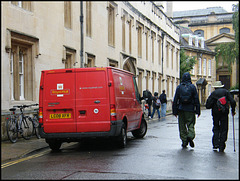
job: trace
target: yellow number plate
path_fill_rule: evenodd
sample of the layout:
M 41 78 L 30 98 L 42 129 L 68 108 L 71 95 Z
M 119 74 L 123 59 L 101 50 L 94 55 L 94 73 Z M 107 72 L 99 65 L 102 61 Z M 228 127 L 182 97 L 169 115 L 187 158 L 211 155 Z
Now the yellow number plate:
M 50 114 L 50 119 L 64 119 L 71 118 L 71 113 L 61 113 L 57 114 Z

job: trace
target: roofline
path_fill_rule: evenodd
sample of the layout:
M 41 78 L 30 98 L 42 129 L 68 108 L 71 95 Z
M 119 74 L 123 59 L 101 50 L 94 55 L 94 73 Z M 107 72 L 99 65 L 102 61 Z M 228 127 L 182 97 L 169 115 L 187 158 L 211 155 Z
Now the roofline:
M 213 25 L 227 24 L 232 24 L 232 21 L 228 21 L 224 22 L 220 22 L 208 23 L 200 23 L 190 24 L 190 22 L 188 26 L 190 27 L 199 26 Z
M 231 39 L 235 40 L 235 35 L 233 34 L 226 33 L 222 33 L 220 34 L 219 34 L 211 38 L 206 40 L 205 43 L 207 43 L 205 44 L 210 43 L 214 41 L 219 38 L 223 37 L 227 37 Z
M 211 51 L 209 51 L 205 49 L 199 49 L 192 47 L 184 46 L 180 46 L 181 49 L 192 51 L 199 53 L 203 53 L 208 54 L 214 56 L 215 56 L 216 53 Z
M 207 14 L 203 15 L 205 14 L 201 15 L 197 15 L 187 16 L 177 16 L 172 18 L 174 21 L 174 18 L 181 18 L 185 17 L 183 18 L 190 17 L 199 17 L 204 16 L 217 15 L 223 15 L 230 14 L 234 14 L 234 12 L 229 12 L 225 13 L 221 13 L 211 14 Z M 178 12 L 184 12 L 182 11 L 175 11 Z M 174 12 L 173 11 L 173 13 L 174 13 Z

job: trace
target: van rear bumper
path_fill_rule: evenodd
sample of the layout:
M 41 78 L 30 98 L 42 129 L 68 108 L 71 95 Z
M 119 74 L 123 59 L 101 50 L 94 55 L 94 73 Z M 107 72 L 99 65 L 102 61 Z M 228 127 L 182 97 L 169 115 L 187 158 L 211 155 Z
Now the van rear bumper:
M 118 120 L 120 121 L 111 121 L 111 126 L 110 131 L 106 132 L 82 132 L 64 133 L 46 133 L 45 134 L 44 129 L 40 123 L 40 134 L 41 138 L 50 139 L 77 139 L 91 137 L 106 137 L 117 136 L 120 134 L 122 125 L 122 120 Z

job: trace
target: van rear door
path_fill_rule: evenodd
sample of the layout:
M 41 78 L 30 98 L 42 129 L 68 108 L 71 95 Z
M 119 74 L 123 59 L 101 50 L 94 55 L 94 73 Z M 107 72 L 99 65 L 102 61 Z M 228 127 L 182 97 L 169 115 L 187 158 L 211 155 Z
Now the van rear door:
M 76 73 L 76 112 L 77 128 L 77 132 L 99 132 L 110 131 L 110 109 L 109 96 L 108 77 L 106 68 L 89 68 L 85 69 L 78 69 Z
M 57 133 L 72 132 L 76 132 L 75 109 L 75 78 L 74 69 L 57 69 L 59 70 L 44 71 L 44 76 L 43 95 L 43 111 L 44 117 L 43 121 L 44 125 L 44 132 L 49 133 Z

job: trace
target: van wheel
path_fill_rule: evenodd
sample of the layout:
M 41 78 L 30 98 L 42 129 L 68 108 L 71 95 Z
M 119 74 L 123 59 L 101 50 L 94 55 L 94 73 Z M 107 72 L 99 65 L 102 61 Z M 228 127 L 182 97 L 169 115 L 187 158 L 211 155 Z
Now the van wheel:
M 48 143 L 50 148 L 54 151 L 59 151 L 60 147 L 61 147 L 62 143 L 61 141 L 52 140 L 48 140 L 47 143 Z
M 147 131 L 147 123 L 145 119 L 143 117 L 141 123 L 141 124 L 139 129 L 132 131 L 132 135 L 137 138 L 143 138 L 145 135 Z
M 120 135 L 117 137 L 117 141 L 120 148 L 125 148 L 127 143 L 127 136 L 126 127 L 124 123 L 123 122 Z

